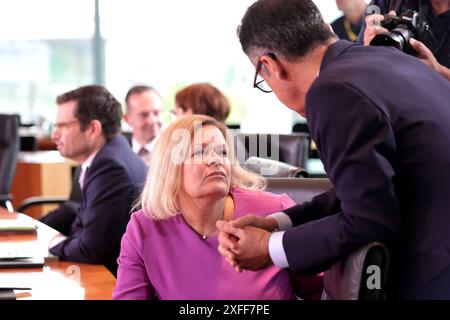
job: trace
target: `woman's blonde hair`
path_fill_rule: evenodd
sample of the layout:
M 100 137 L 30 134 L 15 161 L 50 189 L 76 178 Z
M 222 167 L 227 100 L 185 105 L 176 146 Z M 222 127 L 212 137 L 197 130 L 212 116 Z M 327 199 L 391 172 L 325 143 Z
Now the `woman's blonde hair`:
M 192 137 L 194 136 L 195 131 L 202 127 L 211 125 L 217 127 L 222 133 L 226 140 L 228 148 L 228 155 L 231 165 L 231 182 L 230 187 L 239 187 L 252 190 L 263 190 L 265 187 L 265 179 L 259 175 L 241 167 L 237 161 L 235 154 L 233 139 L 225 125 L 211 117 L 202 115 L 192 115 L 183 117 L 169 125 L 161 134 L 158 138 L 152 151 L 147 178 L 142 194 L 136 204 L 134 209 L 140 206 L 144 209 L 145 214 L 156 220 L 164 220 L 176 215 L 181 211 L 179 204 L 178 197 L 181 187 L 181 175 L 182 165 L 189 156 L 189 151 Z

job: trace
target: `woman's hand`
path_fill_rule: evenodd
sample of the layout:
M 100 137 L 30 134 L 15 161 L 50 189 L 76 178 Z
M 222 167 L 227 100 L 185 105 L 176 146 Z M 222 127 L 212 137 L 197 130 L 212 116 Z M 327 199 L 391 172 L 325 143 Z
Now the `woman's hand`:
M 257 270 L 270 266 L 272 263 L 268 248 L 270 233 L 266 230 L 259 228 L 248 226 L 241 228 L 232 227 L 230 222 L 218 221 L 216 225 L 220 231 L 218 239 L 219 241 L 218 251 L 222 254 L 231 266 L 234 267 L 237 272 L 241 272 L 242 269 Z

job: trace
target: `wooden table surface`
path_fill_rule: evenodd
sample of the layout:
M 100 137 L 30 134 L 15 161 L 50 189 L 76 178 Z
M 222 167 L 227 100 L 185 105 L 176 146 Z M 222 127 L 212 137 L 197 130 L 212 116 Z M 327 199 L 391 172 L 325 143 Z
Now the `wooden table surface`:
M 62 261 L 57 260 L 57 258 L 48 256 L 48 243 L 59 232 L 35 220 L 37 227 L 37 232 L 24 234 L 19 233 L 5 232 L 0 232 L 0 252 L 3 250 L 31 250 L 38 256 L 45 256 L 47 257 L 43 268 L 16 268 L 8 269 L 4 268 L 0 269 L 0 287 L 30 287 L 32 290 L 15 291 L 17 299 L 50 300 L 70 299 L 91 300 L 96 300 L 111 299 L 112 294 L 115 284 L 115 279 L 105 266 Z M 29 218 L 21 214 L 12 214 L 0 207 L 0 220 L 5 219 Z

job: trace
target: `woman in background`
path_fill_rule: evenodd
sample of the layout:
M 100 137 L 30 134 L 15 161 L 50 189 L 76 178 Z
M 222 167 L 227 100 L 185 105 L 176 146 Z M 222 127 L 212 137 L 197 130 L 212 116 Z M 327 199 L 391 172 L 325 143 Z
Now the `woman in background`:
M 209 116 L 224 123 L 230 112 L 230 105 L 228 99 L 220 90 L 208 83 L 199 83 L 197 84 L 192 84 L 177 92 L 175 98 L 175 103 L 176 107 L 174 111 L 177 117 L 182 116 L 196 114 L 200 114 Z

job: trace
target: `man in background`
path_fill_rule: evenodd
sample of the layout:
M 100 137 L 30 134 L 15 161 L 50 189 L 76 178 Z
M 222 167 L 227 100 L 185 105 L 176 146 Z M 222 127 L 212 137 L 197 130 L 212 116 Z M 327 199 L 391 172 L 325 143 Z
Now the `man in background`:
M 390 31 L 379 25 L 384 19 L 384 14 L 388 14 L 394 16 L 402 16 L 406 11 L 411 10 L 417 12 L 420 20 L 428 25 L 418 40 L 416 35 L 409 40 L 410 47 L 407 46 L 405 52 L 418 58 L 424 63 L 450 81 L 450 0 L 372 0 L 371 2 L 357 42 L 361 44 L 368 45 L 377 34 L 384 33 Z
M 153 145 L 156 137 L 160 134 L 162 126 L 163 101 L 159 93 L 153 88 L 149 86 L 140 85 L 130 88 L 125 98 L 126 104 L 126 113 L 123 118 L 132 129 L 132 134 L 130 141 L 133 150 L 146 164 L 148 162 Z
M 120 103 L 102 86 L 90 85 L 57 96 L 57 119 L 52 136 L 61 155 L 82 164 L 79 182 L 82 191 L 81 202 L 77 211 L 65 210 L 57 210 L 44 217 L 41 221 L 63 233 L 54 238 L 49 245 L 50 252 L 63 260 L 86 263 L 103 264 L 115 275 L 117 268 L 117 259 L 120 249 L 120 242 L 129 219 L 133 202 L 139 194 L 145 180 L 146 168 L 144 164 L 131 149 L 128 142 L 120 133 L 122 113 Z
M 365 0 L 336 0 L 336 4 L 339 10 L 341 10 L 344 14 L 343 16 L 337 19 L 331 23 L 333 30 L 340 39 L 346 40 L 354 42 L 357 40 L 359 32 L 360 32 L 366 8 L 366 4 Z

